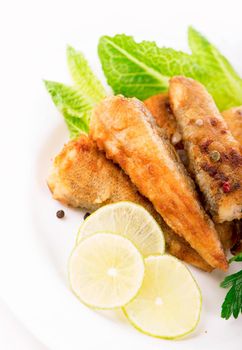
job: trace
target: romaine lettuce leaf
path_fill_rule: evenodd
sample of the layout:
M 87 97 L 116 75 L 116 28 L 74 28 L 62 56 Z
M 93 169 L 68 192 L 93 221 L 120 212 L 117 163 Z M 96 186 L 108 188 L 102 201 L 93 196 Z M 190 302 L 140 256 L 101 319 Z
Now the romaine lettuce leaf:
M 77 51 L 69 45 L 67 48 L 67 61 L 70 73 L 73 80 L 76 85 L 83 95 L 84 95 L 94 103 L 98 102 L 105 97 L 106 93 L 104 88 L 101 83 L 94 74 L 89 65 L 87 61 L 81 52 Z
M 77 51 L 69 46 L 67 49 L 67 61 L 71 75 L 75 84 L 74 86 L 68 86 L 61 83 L 50 81 L 44 81 L 46 87 L 51 96 L 54 103 L 63 116 L 68 128 L 71 138 L 75 138 L 81 133 L 88 133 L 90 116 L 92 110 L 95 104 L 102 100 L 105 96 L 105 90 L 100 82 L 93 73 L 82 53 Z
M 191 56 L 185 53 L 166 48 L 158 48 L 155 42 L 143 41 L 139 43 L 135 42 L 132 36 L 121 35 L 115 35 L 114 37 L 104 36 L 100 38 L 98 48 L 99 57 L 101 61 L 103 70 L 107 79 L 108 84 L 111 86 L 115 94 L 122 94 L 128 97 L 136 97 L 143 100 L 153 95 L 168 89 L 169 77 L 176 75 L 185 75 L 189 77 L 200 76 L 201 70 Z
M 44 81 L 46 87 L 51 96 L 54 103 L 63 116 L 68 127 L 70 133 L 70 137 L 73 138 L 77 137 L 81 132 L 88 133 L 89 127 L 89 122 L 90 114 L 94 105 L 88 101 L 85 96 L 81 95 L 78 90 L 74 87 L 67 86 L 63 84 L 57 82 L 49 81 Z
M 225 57 L 211 44 L 193 28 L 189 28 L 189 43 L 192 51 L 191 55 L 182 52 L 167 48 L 159 48 L 154 42 L 144 41 L 137 43 L 132 37 L 124 35 L 115 35 L 114 37 L 104 36 L 100 38 L 98 49 L 99 55 L 105 75 L 109 84 L 112 88 L 115 94 L 120 93 L 129 97 L 134 96 L 142 100 L 148 97 L 168 89 L 169 78 L 176 75 L 183 75 L 202 82 L 214 98 L 217 105 L 220 110 L 224 110 L 234 106 L 242 105 L 242 81 Z
M 206 73 L 200 76 L 200 80 L 212 95 L 220 110 L 225 110 L 235 106 L 238 106 L 242 104 L 242 80 L 235 71 L 227 59 L 220 53 L 218 49 L 214 46 L 204 37 L 197 31 L 194 28 L 190 27 L 188 31 L 188 36 L 189 44 L 192 54 L 198 65 L 202 67 Z

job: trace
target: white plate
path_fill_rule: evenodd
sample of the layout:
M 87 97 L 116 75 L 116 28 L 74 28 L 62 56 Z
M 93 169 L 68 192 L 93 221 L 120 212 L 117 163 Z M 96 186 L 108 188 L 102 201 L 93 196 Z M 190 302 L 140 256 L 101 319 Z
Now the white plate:
M 185 28 L 192 23 L 220 46 L 242 74 L 241 56 L 242 52 L 240 29 L 240 11 L 233 6 L 236 2 L 230 1 L 231 14 L 227 17 L 225 3 L 219 1 L 219 18 L 216 17 L 218 9 L 210 0 L 209 8 L 204 0 L 199 6 L 196 2 L 169 2 L 162 6 L 149 0 L 150 7 L 143 6 L 138 2 L 128 4 L 124 1 L 116 7 L 106 1 L 84 4 L 77 1 L 68 1 L 64 5 L 56 1 L 38 3 L 29 1 L 15 2 L 14 12 L 11 3 L 1 21 L 1 32 L 5 33 L 2 44 L 5 48 L 1 68 L 1 78 L 4 88 L 0 92 L 5 93 L 1 107 L 1 190 L 2 200 L 1 211 L 0 258 L 0 294 L 27 328 L 52 350 L 98 349 L 161 349 L 204 349 L 208 347 L 216 349 L 239 348 L 241 337 L 242 318 L 225 321 L 220 318 L 220 307 L 226 291 L 218 287 L 224 274 L 218 271 L 211 274 L 203 273 L 195 269 L 191 269 L 202 290 L 203 298 L 203 308 L 201 321 L 195 333 L 183 340 L 174 342 L 155 339 L 141 334 L 130 326 L 121 313 L 97 312 L 90 310 L 79 303 L 70 291 L 67 280 L 66 267 L 67 260 L 83 215 L 81 211 L 65 208 L 66 216 L 62 221 L 55 217 L 56 210 L 63 208 L 60 204 L 52 200 L 46 184 L 46 177 L 53 157 L 62 147 L 68 136 L 64 123 L 56 111 L 44 89 L 41 79 L 45 78 L 62 81 L 69 81 L 65 63 L 65 44 L 69 43 L 82 50 L 94 65 L 98 74 L 102 77 L 95 52 L 98 37 L 102 34 L 123 32 L 135 34 L 138 39 L 154 39 L 160 43 L 186 49 Z

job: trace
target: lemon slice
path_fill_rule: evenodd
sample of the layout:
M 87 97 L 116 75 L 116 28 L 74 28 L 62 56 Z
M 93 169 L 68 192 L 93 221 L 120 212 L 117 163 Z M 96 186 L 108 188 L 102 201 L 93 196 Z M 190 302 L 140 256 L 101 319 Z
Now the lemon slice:
M 131 240 L 141 253 L 144 256 L 159 254 L 164 254 L 165 244 L 163 233 L 160 227 L 155 220 L 142 206 L 129 202 L 119 202 L 113 204 L 107 205 L 99 209 L 92 214 L 84 221 L 79 230 L 77 241 L 78 243 L 83 238 L 98 231 L 108 231 L 117 233 Z
M 136 298 L 123 308 L 125 314 L 132 325 L 142 332 L 152 336 L 169 339 L 174 339 L 185 335 L 193 331 L 196 327 L 199 321 L 201 306 L 201 293 L 196 283 L 188 269 L 177 259 L 168 255 L 156 256 L 145 258 L 145 275 L 142 286 Z
M 127 304 L 137 293 L 142 284 L 144 273 L 144 261 L 142 256 L 135 246 L 127 238 L 114 234 L 113 233 L 97 233 L 83 240 L 74 248 L 69 261 L 69 277 L 72 290 L 82 302 L 92 307 L 105 309 L 116 308 Z

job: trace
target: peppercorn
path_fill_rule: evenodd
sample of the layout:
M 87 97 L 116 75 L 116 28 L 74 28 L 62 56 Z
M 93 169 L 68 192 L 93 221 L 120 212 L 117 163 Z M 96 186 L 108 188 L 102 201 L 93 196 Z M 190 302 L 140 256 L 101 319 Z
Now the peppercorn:
M 204 123 L 202 119 L 197 119 L 195 122 L 196 125 L 200 127 L 201 125 L 202 127 Z
M 58 210 L 56 213 L 57 218 L 61 219 L 62 218 L 65 216 L 65 212 L 62 210 Z
M 210 152 L 210 159 L 214 162 L 216 162 L 220 160 L 220 156 L 221 157 L 219 152 L 215 150 L 214 150 Z
M 223 183 L 222 186 L 223 192 L 226 193 L 230 192 L 231 188 L 231 186 L 228 181 L 227 181 Z
M 211 118 L 210 121 L 211 125 L 213 126 L 217 126 L 217 120 L 215 118 Z
M 85 212 L 84 219 L 85 221 L 87 217 L 91 215 L 90 214 L 88 211 L 86 214 Z

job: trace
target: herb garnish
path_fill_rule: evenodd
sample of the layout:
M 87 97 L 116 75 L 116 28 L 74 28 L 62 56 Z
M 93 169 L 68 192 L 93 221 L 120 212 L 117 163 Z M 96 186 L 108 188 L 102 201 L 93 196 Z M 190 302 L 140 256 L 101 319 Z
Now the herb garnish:
M 182 75 L 190 77 L 203 83 L 213 97 L 219 109 L 222 111 L 242 104 L 242 80 L 225 57 L 220 53 L 218 49 L 214 46 L 196 30 L 191 27 L 188 30 L 189 46 L 193 54 L 189 54 L 168 48 L 159 48 L 154 42 L 144 41 L 137 43 L 131 36 L 123 35 L 115 35 L 114 37 L 104 36 L 100 38 L 98 49 L 99 55 L 105 75 L 110 86 L 112 87 L 115 94 L 121 93 L 128 97 L 136 97 L 142 100 L 153 95 L 168 89 L 169 78 L 175 75 Z
M 221 317 L 226 319 L 227 320 L 233 315 L 234 318 L 237 318 L 242 311 L 242 270 L 239 271 L 226 277 L 225 277 L 224 281 L 219 285 L 223 288 L 227 288 L 230 287 L 230 290 L 228 292 L 222 305 L 221 316 Z M 230 263 L 234 261 L 242 261 L 242 252 L 229 260 Z
M 69 46 L 67 49 L 67 59 L 69 70 L 74 82 L 74 86 L 68 86 L 61 83 L 50 81 L 44 81 L 46 87 L 51 96 L 54 103 L 62 114 L 64 118 L 70 133 L 70 138 L 74 138 L 80 135 L 80 133 L 88 133 L 89 129 L 89 121 L 91 112 L 95 104 L 102 100 L 105 96 L 105 91 L 102 85 L 96 77 L 89 66 L 88 63 L 82 53 L 77 51 Z

